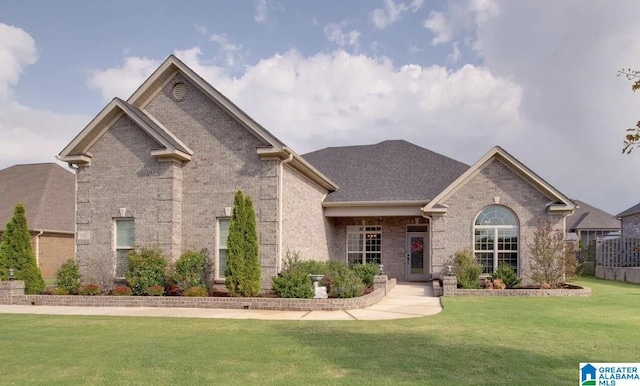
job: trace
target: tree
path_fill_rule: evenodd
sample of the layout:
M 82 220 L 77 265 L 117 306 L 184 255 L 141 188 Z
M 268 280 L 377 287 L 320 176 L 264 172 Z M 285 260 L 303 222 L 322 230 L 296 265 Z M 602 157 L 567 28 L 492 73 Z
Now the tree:
M 227 267 L 225 273 L 225 282 L 231 296 L 254 296 L 258 294 L 260 290 L 260 267 L 258 257 L 258 249 L 257 236 L 255 222 L 255 215 L 252 202 L 250 196 L 244 197 L 239 189 L 235 194 L 233 212 L 229 228 L 229 232 L 227 240 Z
M 577 267 L 577 261 L 575 255 L 572 250 L 565 245 L 564 238 L 564 233 L 560 230 L 554 230 L 549 223 L 537 227 L 534 233 L 534 237 L 533 241 L 529 246 L 531 257 L 531 263 L 532 279 L 537 283 L 542 285 L 547 284 L 552 288 L 557 288 L 569 277 L 573 276 Z
M 625 137 L 624 146 L 622 150 L 622 154 L 630 154 L 634 148 L 640 146 L 640 121 L 636 122 L 636 127 L 627 129 L 627 133 Z M 631 87 L 633 92 L 640 90 L 640 70 L 633 70 L 629 68 L 618 71 L 618 76 L 623 75 L 629 80 L 633 82 Z
M 260 291 L 260 285 L 261 271 L 259 257 L 259 249 L 258 244 L 254 209 L 251 197 L 247 195 L 245 198 L 245 257 L 245 281 L 242 285 L 242 291 L 245 296 L 257 296 Z
M 31 247 L 30 238 L 24 205 L 19 202 L 14 209 L 14 215 L 6 225 L 0 246 L 0 269 L 2 272 L 2 276 L 6 279 L 9 268 L 13 268 L 15 273 L 15 279 L 25 281 L 25 292 L 28 294 L 39 294 L 44 290 L 45 286 L 40 270 L 37 266 L 36 259 Z

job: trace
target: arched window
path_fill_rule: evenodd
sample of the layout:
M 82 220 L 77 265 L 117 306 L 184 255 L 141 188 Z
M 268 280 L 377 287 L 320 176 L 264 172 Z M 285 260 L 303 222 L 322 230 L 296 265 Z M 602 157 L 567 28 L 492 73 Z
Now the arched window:
M 500 263 L 504 263 L 508 265 L 518 273 L 518 246 L 519 230 L 518 221 L 514 213 L 509 209 L 505 207 L 497 205 L 493 205 L 487 207 L 480 212 L 476 218 L 474 225 L 474 253 L 479 263 L 483 265 L 483 273 L 493 273 Z

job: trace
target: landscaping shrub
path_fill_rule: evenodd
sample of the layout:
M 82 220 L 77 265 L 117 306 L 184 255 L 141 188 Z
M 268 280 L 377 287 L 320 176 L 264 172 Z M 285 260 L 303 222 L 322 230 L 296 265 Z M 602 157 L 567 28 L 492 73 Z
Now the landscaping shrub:
M 97 256 L 91 257 L 86 265 L 81 266 L 81 274 L 84 285 L 85 284 L 95 283 L 106 293 L 110 292 L 114 287 L 114 257 L 112 253 L 105 252 Z
M 69 295 L 69 290 L 68 292 L 65 288 L 59 287 L 55 287 L 57 288 L 53 288 L 51 292 L 54 295 Z
M 564 233 L 560 230 L 554 230 L 548 222 L 546 224 L 538 226 L 534 233 L 533 241 L 529 245 L 531 256 L 531 265 L 532 279 L 537 283 L 541 285 L 546 284 L 551 288 L 558 288 L 562 283 L 575 274 L 578 263 L 573 251 L 566 247 L 564 240 Z
M 36 259 L 31 246 L 29 230 L 24 207 L 22 203 L 18 203 L 14 209 L 13 216 L 8 222 L 2 235 L 2 241 L 0 245 L 0 279 L 4 280 L 8 280 L 8 269 L 13 267 L 16 280 L 23 280 L 25 283 L 25 294 L 39 294 L 44 290 L 45 284 L 40 271 L 37 265 Z
M 118 286 L 111 291 L 111 294 L 114 296 L 130 296 L 132 295 L 132 291 L 129 287 L 125 286 Z
M 330 275 L 332 281 L 330 286 L 328 287 L 329 295 L 335 298 L 350 298 L 362 296 L 365 286 L 361 278 L 352 270 L 348 269 L 335 272 Z
M 260 291 L 260 279 L 261 271 L 259 259 L 254 209 L 250 196 L 244 196 L 239 189 L 235 194 L 234 199 L 233 214 L 230 223 L 227 241 L 227 265 L 225 273 L 225 283 L 231 296 L 257 296 Z
M 375 275 L 378 275 L 380 270 L 379 265 L 371 263 L 365 264 L 353 264 L 352 268 L 356 274 L 360 277 L 364 284 L 368 287 L 373 287 L 373 280 Z
M 70 259 L 64 263 L 58 271 L 56 275 L 56 283 L 58 288 L 64 289 L 67 293 L 76 294 L 78 293 L 78 290 L 81 284 L 81 277 L 78 264 L 74 260 Z
M 135 295 L 145 295 L 149 287 L 155 285 L 164 286 L 164 276 L 166 265 L 166 260 L 162 252 L 157 246 L 153 248 L 147 248 L 135 249 L 127 255 L 128 263 L 127 269 L 125 276 L 127 284 Z
M 80 295 L 91 296 L 100 295 L 101 291 L 99 286 L 94 284 L 87 284 L 80 287 L 79 286 L 78 292 Z
M 494 282 L 498 279 L 502 281 L 507 288 L 513 288 L 519 284 L 521 280 L 510 266 L 504 263 L 500 263 L 497 268 L 495 272 L 490 276 Z
M 468 289 L 476 289 L 480 288 L 480 283 L 479 278 L 482 271 L 482 266 L 477 261 L 474 255 L 469 250 L 463 250 L 455 253 L 453 263 L 453 271 L 461 288 Z
M 167 296 L 181 296 L 182 292 L 182 291 L 178 285 L 174 283 L 168 283 L 166 286 L 166 292 Z
M 150 296 L 161 296 L 163 295 L 165 290 L 163 286 L 157 285 L 153 285 L 148 288 L 147 293 Z
M 206 287 L 202 286 L 193 286 L 188 288 L 183 291 L 182 295 L 188 297 L 207 297 L 208 295 L 208 291 Z
M 300 260 L 299 252 L 287 250 L 284 259 L 284 267 L 281 273 L 277 276 L 272 278 L 272 289 L 279 297 L 286 298 L 314 298 L 315 292 L 309 274 L 309 269 L 313 269 L 315 274 L 324 274 L 324 268 L 319 268 L 321 266 L 314 264 L 318 262 L 304 261 Z
M 197 251 L 187 250 L 180 256 L 175 265 L 175 270 L 173 276 L 173 280 L 182 288 L 186 288 L 194 286 L 206 286 L 207 282 L 207 277 L 210 267 L 207 256 L 206 250 Z

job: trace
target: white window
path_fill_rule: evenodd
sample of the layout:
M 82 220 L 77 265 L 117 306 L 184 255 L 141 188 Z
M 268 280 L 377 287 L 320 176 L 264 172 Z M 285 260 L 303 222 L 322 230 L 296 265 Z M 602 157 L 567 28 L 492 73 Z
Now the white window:
M 127 254 L 134 249 L 134 219 L 117 219 L 115 222 L 115 239 L 116 261 L 116 277 L 120 278 L 124 277 L 127 266 Z
M 217 250 L 216 273 L 216 277 L 219 279 L 224 279 L 227 262 L 226 254 L 227 248 L 227 241 L 229 230 L 230 222 L 230 218 L 217 218 L 217 243 L 218 245 Z
M 499 264 L 503 263 L 508 265 L 518 274 L 518 234 L 519 232 L 518 221 L 514 213 L 509 209 L 505 207 L 496 205 L 492 205 L 482 210 L 478 215 L 474 224 L 474 253 L 479 263 L 483 265 L 483 273 L 493 273 Z
M 347 261 L 349 265 L 360 263 L 364 264 L 367 263 L 381 264 L 381 226 L 347 226 Z

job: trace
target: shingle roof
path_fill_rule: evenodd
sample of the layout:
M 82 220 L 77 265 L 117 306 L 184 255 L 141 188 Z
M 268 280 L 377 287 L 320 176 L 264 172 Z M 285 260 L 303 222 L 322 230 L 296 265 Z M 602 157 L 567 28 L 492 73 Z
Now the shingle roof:
M 572 232 L 576 230 L 620 230 L 620 221 L 618 220 L 612 215 L 578 200 L 573 200 L 579 207 L 575 209 L 574 214 L 566 217 L 566 228 L 567 232 Z
M 340 187 L 337 191 L 329 194 L 324 202 L 400 201 L 405 200 L 427 201 L 432 199 L 450 184 L 470 166 L 403 140 L 390 140 L 373 145 L 337 147 L 326 148 L 303 155 L 305 159 L 333 181 Z
M 618 214 L 616 217 L 623 217 L 634 214 L 639 213 L 640 213 L 640 203 L 639 203 L 635 205 Z
M 0 230 L 3 230 L 5 225 L 13 215 L 14 206 L 21 201 L 25 207 L 29 229 L 48 230 L 73 233 L 75 229 L 75 175 L 55 163 L 43 163 L 35 164 L 15 165 L 0 171 Z

